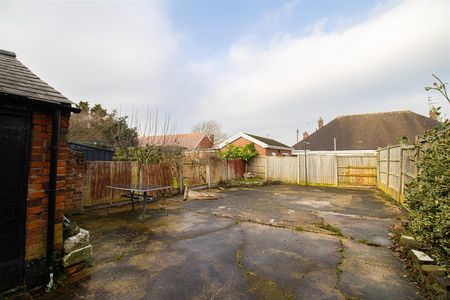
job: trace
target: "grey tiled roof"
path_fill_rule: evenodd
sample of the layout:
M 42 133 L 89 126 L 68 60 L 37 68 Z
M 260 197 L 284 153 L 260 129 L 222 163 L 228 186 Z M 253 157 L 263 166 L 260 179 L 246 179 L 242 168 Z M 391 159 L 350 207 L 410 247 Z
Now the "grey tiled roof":
M 65 105 L 71 105 L 72 102 L 56 90 L 43 81 L 33 73 L 17 59 L 15 53 L 3 50 L 0 49 L 0 94 L 9 95 L 13 95 L 26 98 L 31 100 L 51 103 Z
M 268 146 L 283 147 L 288 148 L 292 148 L 282 143 L 272 139 L 265 137 L 263 137 L 251 134 L 246 133 L 247 135 L 252 137 L 253 138 L 258 140 L 268 145 Z
M 434 127 L 438 126 L 440 122 L 408 110 L 403 111 L 399 111 L 340 116 L 324 126 L 293 146 L 297 150 L 304 150 L 306 140 L 306 149 L 314 151 L 329 151 L 334 150 L 334 138 L 336 138 L 336 150 L 375 150 L 379 147 L 398 144 L 400 138 L 404 137 L 408 138 L 409 143 L 415 143 L 415 137 Z

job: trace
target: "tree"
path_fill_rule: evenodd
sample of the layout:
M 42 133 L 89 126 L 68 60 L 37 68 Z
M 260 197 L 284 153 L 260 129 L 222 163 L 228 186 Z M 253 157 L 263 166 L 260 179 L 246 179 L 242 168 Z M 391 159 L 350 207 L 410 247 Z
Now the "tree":
M 440 78 L 433 74 L 432 75 L 437 81 L 438 82 L 433 82 L 432 86 L 426 86 L 425 89 L 427 91 L 433 90 L 438 91 L 450 104 L 450 101 L 448 93 L 446 87 L 448 84 L 449 83 L 444 83 Z
M 116 148 L 132 147 L 137 145 L 138 139 L 137 129 L 129 126 L 127 120 L 128 116 L 118 116 L 116 111 L 109 112 L 98 103 L 91 107 L 88 101 L 80 101 L 76 106 L 81 109 L 81 113 L 72 115 L 68 135 L 68 139 L 70 140 L 103 146 Z
M 213 120 L 207 120 L 209 121 L 204 121 L 197 124 L 193 126 L 192 131 L 193 132 L 199 132 L 207 134 L 211 139 L 212 135 L 214 138 L 214 144 L 218 144 L 222 142 L 227 138 L 227 134 L 222 131 L 222 129 L 221 125 L 217 122 Z

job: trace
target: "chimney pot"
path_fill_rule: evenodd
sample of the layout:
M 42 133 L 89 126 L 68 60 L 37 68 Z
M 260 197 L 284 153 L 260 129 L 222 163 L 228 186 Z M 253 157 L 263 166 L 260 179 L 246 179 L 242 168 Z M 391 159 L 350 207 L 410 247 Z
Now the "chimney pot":
M 322 128 L 324 124 L 322 123 L 324 122 L 321 116 L 318 120 L 318 129 L 321 129 Z
M 429 111 L 429 117 L 434 120 L 438 121 L 439 119 L 439 114 L 436 108 L 434 107 L 432 107 Z
M 305 141 L 306 137 L 307 139 L 309 135 L 307 131 L 306 130 L 303 134 L 303 138 Z

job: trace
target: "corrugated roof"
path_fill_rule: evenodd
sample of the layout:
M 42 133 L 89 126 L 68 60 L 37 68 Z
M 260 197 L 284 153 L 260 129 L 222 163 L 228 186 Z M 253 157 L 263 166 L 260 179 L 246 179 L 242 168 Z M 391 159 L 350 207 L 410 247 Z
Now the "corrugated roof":
M 168 135 L 154 136 L 146 136 L 140 138 L 141 143 L 146 144 L 157 146 L 179 146 L 191 150 L 195 149 L 203 138 L 208 135 L 204 133 L 195 132 L 197 133 L 179 134 Z
M 0 49 L 0 94 L 13 95 L 37 101 L 47 102 L 57 104 L 72 104 L 72 102 L 56 90 L 43 81 L 33 73 L 17 59 L 15 53 L 3 50 Z
M 383 147 L 390 145 L 398 144 L 400 138 L 407 137 L 410 143 L 414 143 L 415 137 L 434 127 L 438 126 L 439 122 L 408 110 L 404 111 L 400 111 L 340 116 L 335 119 L 303 140 L 293 146 L 297 150 L 304 150 L 305 141 L 307 142 L 306 149 L 314 151 L 330 151 L 334 150 L 334 138 L 336 138 L 336 145 L 337 150 L 375 150 L 379 147 Z
M 268 146 L 283 147 L 287 148 L 291 148 L 291 147 L 284 144 L 275 140 L 265 137 L 263 137 L 251 134 L 245 133 L 247 135 L 264 143 L 268 145 Z

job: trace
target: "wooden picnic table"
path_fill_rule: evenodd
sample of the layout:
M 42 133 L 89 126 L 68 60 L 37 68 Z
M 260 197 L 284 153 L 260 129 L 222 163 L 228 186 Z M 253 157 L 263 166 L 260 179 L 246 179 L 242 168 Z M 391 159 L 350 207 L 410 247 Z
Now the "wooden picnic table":
M 144 218 L 147 207 L 147 203 L 155 203 L 162 207 L 164 207 L 166 215 L 168 215 L 167 204 L 166 193 L 171 191 L 172 186 L 164 185 L 132 185 L 122 184 L 116 185 L 107 186 L 107 188 L 124 192 L 127 192 L 120 197 L 128 198 L 131 200 L 132 208 L 133 213 L 134 211 L 134 201 L 142 199 L 144 204 L 142 218 Z M 159 202 L 157 192 L 161 192 L 162 196 L 162 199 L 164 202 L 162 206 Z M 112 196 L 108 212 L 112 206 L 113 202 L 113 198 Z M 150 193 L 154 194 L 151 196 L 147 195 Z

